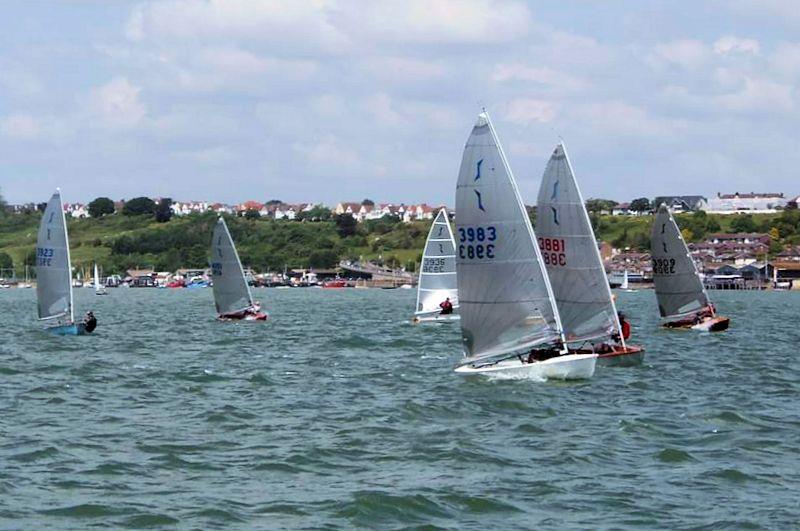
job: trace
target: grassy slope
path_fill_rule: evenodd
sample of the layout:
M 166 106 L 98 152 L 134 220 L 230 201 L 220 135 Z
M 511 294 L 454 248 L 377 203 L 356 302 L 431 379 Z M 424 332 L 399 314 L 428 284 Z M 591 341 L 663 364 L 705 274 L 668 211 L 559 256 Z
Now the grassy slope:
M 358 225 L 358 234 L 345 238 L 340 237 L 333 222 L 297 222 L 234 218 L 227 221 L 244 263 L 260 270 L 279 270 L 285 267 L 331 267 L 340 259 L 375 259 L 379 257 L 410 268 L 419 261 L 430 222 L 416 222 L 410 224 L 375 222 Z M 68 220 L 73 262 L 76 267 L 88 270 L 95 261 L 107 272 L 123 272 L 126 268 L 155 266 L 158 270 L 173 270 L 179 267 L 200 267 L 206 264 L 210 235 L 216 217 L 211 214 L 175 218 L 167 223 L 156 223 L 152 218 L 115 215 L 100 219 Z M 26 257 L 32 262 L 39 219 L 39 214 L 0 217 L 0 251 L 11 255 L 17 268 L 23 269 Z M 647 248 L 652 217 L 601 216 L 597 232 L 600 239 L 625 247 Z M 736 216 L 709 215 L 710 226 L 724 232 L 735 232 L 731 226 Z M 780 220 L 780 215 L 753 215 L 758 232 L 767 232 Z M 681 227 L 697 226 L 697 218 L 682 214 L 677 220 Z M 798 230 L 782 237 L 782 243 L 798 243 Z M 705 234 L 696 234 L 694 240 L 701 238 Z

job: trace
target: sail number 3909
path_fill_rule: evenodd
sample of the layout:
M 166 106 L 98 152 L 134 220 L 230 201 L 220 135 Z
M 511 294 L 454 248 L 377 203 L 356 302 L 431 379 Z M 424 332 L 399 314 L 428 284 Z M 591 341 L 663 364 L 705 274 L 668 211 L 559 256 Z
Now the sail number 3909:
M 676 261 L 674 258 L 668 259 L 658 259 L 654 258 L 652 261 L 653 270 L 654 274 L 661 275 L 669 275 L 675 273 L 675 269 Z
M 497 232 L 495 226 L 490 226 L 480 227 L 462 227 L 458 228 L 459 236 L 459 256 L 461 260 L 472 259 L 491 259 L 495 258 L 495 244 L 491 243 L 497 240 Z

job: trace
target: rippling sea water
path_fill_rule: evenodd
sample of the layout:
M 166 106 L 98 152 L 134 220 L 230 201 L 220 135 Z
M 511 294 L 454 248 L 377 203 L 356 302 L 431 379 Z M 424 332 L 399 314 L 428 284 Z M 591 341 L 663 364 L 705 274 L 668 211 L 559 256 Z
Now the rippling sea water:
M 658 330 L 653 291 L 619 294 L 619 304 L 633 320 L 635 340 L 647 346 L 646 364 L 637 368 L 599 369 L 592 380 L 581 382 L 494 381 L 457 376 L 451 369 L 460 356 L 458 325 L 409 325 L 415 294 L 410 290 L 255 290 L 272 317 L 269 323 L 221 323 L 214 320 L 211 290 L 112 290 L 106 298 L 82 288 L 75 293 L 78 312 L 93 308 L 101 323 L 93 337 L 56 338 L 41 332 L 35 320 L 34 290 L 0 290 L 0 527 L 18 529 L 108 527 L 249 528 L 397 528 L 676 529 L 788 529 L 800 526 L 799 293 L 712 293 L 722 313 L 733 317 L 730 331 L 718 335 Z

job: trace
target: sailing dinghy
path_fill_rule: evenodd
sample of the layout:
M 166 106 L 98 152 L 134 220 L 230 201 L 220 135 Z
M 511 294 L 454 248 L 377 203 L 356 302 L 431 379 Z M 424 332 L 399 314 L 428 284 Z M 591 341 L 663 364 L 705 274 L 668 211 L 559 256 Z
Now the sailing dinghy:
M 456 275 L 455 252 L 455 244 L 453 234 L 448 219 L 446 209 L 442 208 L 435 218 L 428 235 L 422 258 L 422 265 L 419 279 L 416 308 L 414 322 L 450 322 L 459 319 L 458 311 L 458 295 Z M 452 307 L 450 313 L 444 313 L 441 305 L 448 299 Z
M 94 276 L 93 283 L 96 295 L 107 295 L 108 293 L 106 287 L 101 284 L 100 281 L 99 272 L 97 264 L 95 262 L 94 267 Z
M 266 321 L 269 315 L 260 311 L 260 304 L 253 300 L 239 257 L 227 226 L 223 218 L 219 217 L 213 232 L 211 270 L 213 282 L 212 286 L 218 318 L 222 320 L 231 320 Z
M 673 216 L 665 204 L 661 204 L 657 212 L 651 234 L 651 253 L 654 283 L 660 314 L 664 321 L 663 326 L 670 328 L 687 328 L 708 331 L 722 331 L 728 328 L 731 319 L 716 315 L 716 309 L 709 299 L 698 272 Z
M 465 358 L 456 369 L 456 373 L 494 375 L 508 378 L 561 379 L 590 378 L 594 373 L 597 353 L 571 354 L 563 347 L 565 342 L 558 310 L 531 224 L 514 179 L 487 113 L 481 112 L 468 140 L 463 155 L 456 192 L 456 221 L 457 243 L 456 262 L 461 331 Z
M 83 322 L 76 323 L 74 319 L 73 291 L 71 273 L 71 263 L 66 222 L 59 188 L 47 203 L 40 225 L 37 240 L 36 257 L 38 318 L 46 324 L 45 330 L 56 335 L 83 335 L 88 333 Z
M 585 204 L 563 143 L 555 147 L 545 169 L 538 196 L 536 229 L 539 246 L 555 298 L 566 340 L 572 353 L 595 352 L 599 354 L 598 365 L 632 365 L 641 363 L 644 356 L 644 348 L 626 344 L 611 291 Z

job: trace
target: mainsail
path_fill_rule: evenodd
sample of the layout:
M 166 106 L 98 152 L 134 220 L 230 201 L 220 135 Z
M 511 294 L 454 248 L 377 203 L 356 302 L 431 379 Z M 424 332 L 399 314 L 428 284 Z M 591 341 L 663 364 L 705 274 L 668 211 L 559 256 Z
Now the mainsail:
M 605 271 L 585 205 L 563 144 L 559 144 L 555 149 L 545 169 L 538 196 L 536 230 L 539 245 L 550 281 L 567 341 L 572 342 L 610 336 L 619 330 L 619 322 Z
M 40 223 L 37 241 L 36 256 L 38 313 L 39 319 L 44 320 L 59 318 L 70 323 L 74 322 L 71 277 L 71 266 L 66 223 L 59 189 L 53 195 L 47 205 Z
M 531 224 L 514 179 L 489 118 L 485 112 L 480 114 L 465 147 L 459 174 L 456 195 L 456 261 L 462 337 L 467 363 L 514 353 L 542 343 L 563 339 L 559 317 Z
M 661 317 L 677 317 L 689 315 L 708 306 L 709 301 L 699 275 L 678 227 L 671 213 L 665 204 L 661 204 L 657 212 L 651 234 L 651 252 L 655 289 Z
M 220 216 L 213 231 L 211 269 L 213 281 L 213 291 L 217 313 L 221 315 L 238 312 L 254 307 L 249 287 L 246 281 L 239 257 L 224 219 Z
M 458 297 L 455 258 L 455 243 L 448 219 L 446 209 L 442 208 L 434 220 L 428 235 L 422 258 L 422 265 L 419 280 L 415 315 L 424 315 L 440 312 L 440 305 L 445 299 L 449 298 L 454 307 L 458 307 Z

